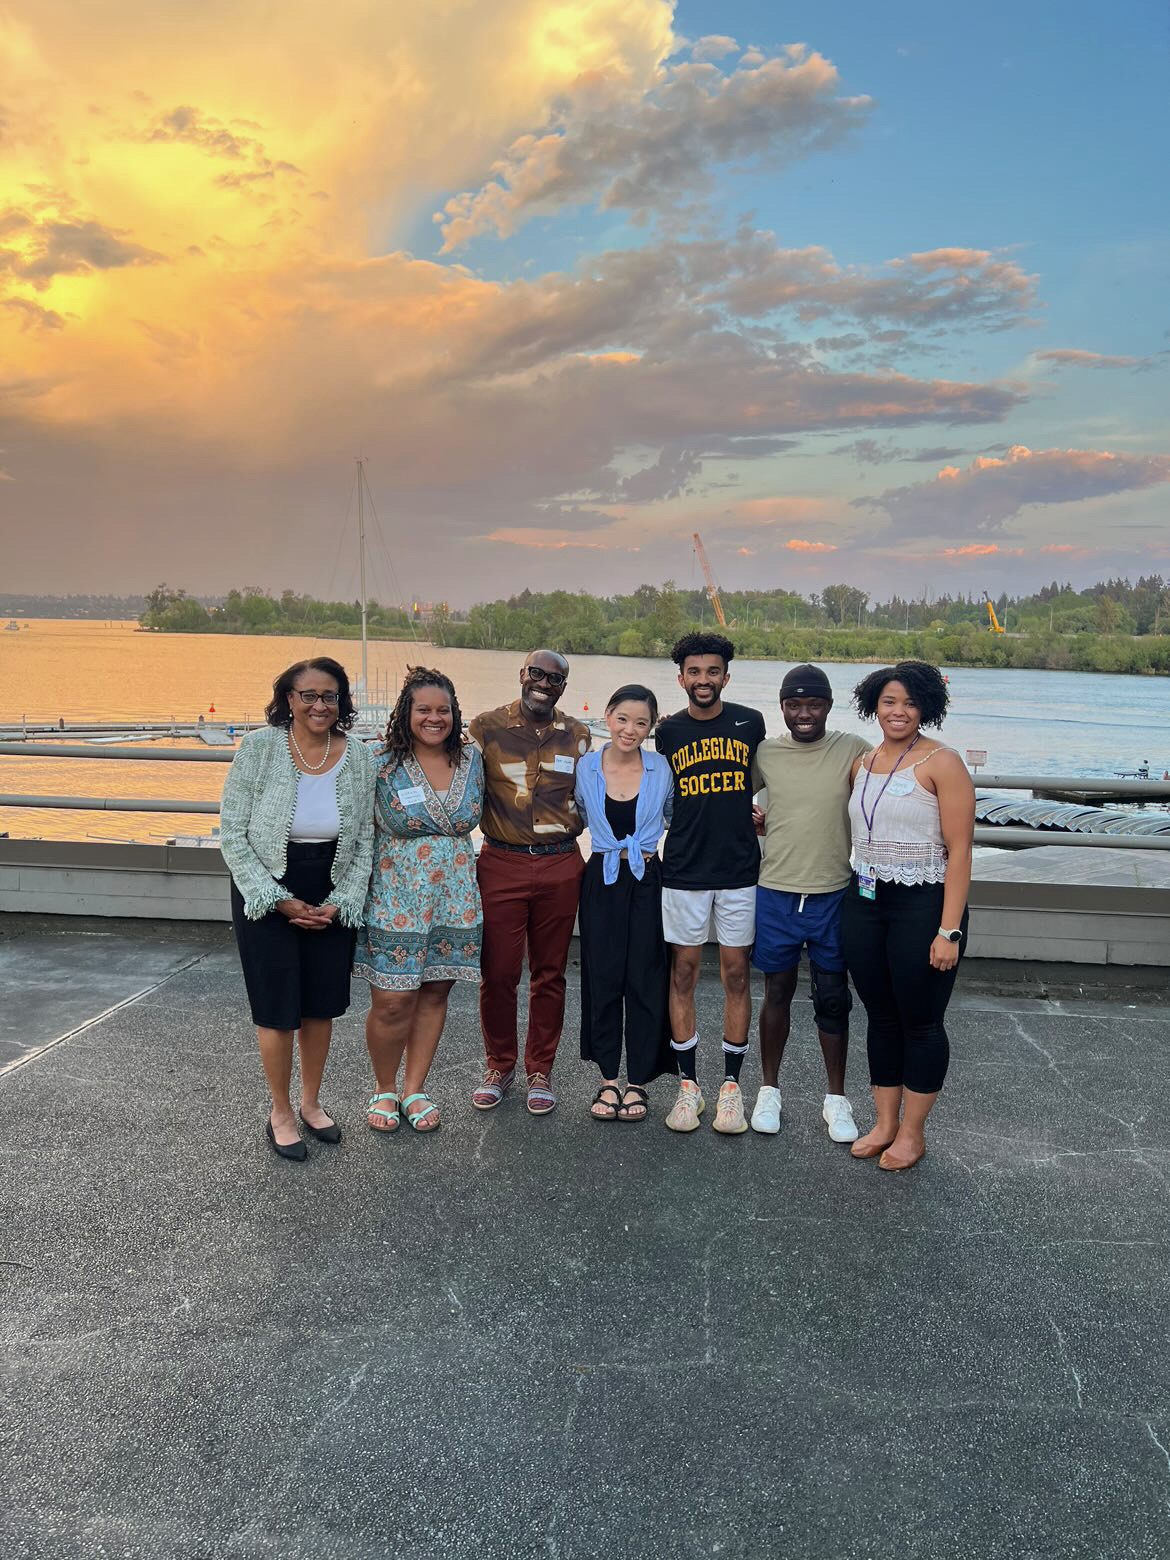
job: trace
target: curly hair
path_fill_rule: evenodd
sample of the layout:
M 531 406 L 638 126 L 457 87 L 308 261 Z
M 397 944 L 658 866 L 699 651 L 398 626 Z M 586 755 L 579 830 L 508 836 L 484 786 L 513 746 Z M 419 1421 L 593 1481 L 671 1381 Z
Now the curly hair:
M 356 718 L 356 711 L 352 700 L 350 684 L 346 670 L 335 660 L 328 657 L 316 657 L 294 663 L 278 676 L 273 685 L 273 695 L 264 712 L 268 725 L 289 727 L 292 717 L 288 695 L 293 692 L 297 677 L 308 671 L 319 671 L 329 676 L 337 683 L 338 693 L 336 728 L 348 732 Z
M 426 687 L 436 687 L 447 693 L 450 699 L 453 719 L 452 729 L 442 747 L 453 765 L 459 765 L 463 749 L 463 725 L 461 712 L 452 680 L 440 671 L 422 666 L 408 667 L 399 696 L 388 722 L 385 734 L 385 758 L 392 763 L 401 762 L 412 750 L 411 715 L 415 690 Z
M 619 704 L 629 701 L 646 703 L 650 712 L 651 728 L 658 720 L 658 705 L 656 697 L 652 691 L 643 685 L 635 684 L 627 684 L 618 688 L 609 699 L 606 706 L 606 714 L 611 713 Z
M 949 704 L 949 692 L 944 678 L 938 668 L 928 662 L 908 660 L 870 672 L 854 689 L 853 702 L 862 718 L 876 718 L 880 696 L 888 683 L 896 681 L 903 685 L 919 712 L 920 728 L 941 727 Z
M 725 671 L 730 664 L 735 654 L 733 643 L 725 637 L 715 633 L 696 631 L 685 635 L 677 641 L 670 652 L 672 661 L 676 664 L 681 672 L 686 658 L 692 656 L 717 655 L 723 660 Z

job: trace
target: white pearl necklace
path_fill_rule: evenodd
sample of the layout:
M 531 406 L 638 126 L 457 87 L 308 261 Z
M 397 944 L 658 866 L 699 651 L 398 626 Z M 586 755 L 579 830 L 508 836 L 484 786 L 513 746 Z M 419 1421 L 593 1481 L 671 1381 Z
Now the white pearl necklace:
M 315 772 L 323 769 L 329 758 L 331 746 L 331 730 L 327 732 L 327 738 L 325 752 L 321 761 L 316 764 L 310 764 L 305 758 L 297 742 L 290 725 L 288 729 L 289 741 L 301 765 L 306 771 Z

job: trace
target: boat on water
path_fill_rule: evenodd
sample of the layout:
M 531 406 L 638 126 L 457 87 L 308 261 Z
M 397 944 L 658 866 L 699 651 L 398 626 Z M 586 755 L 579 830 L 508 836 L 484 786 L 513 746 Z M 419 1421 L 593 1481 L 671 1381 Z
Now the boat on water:
M 20 632 L 22 625 L 14 620 L 11 620 L 7 623 L 5 631 L 10 632 Z

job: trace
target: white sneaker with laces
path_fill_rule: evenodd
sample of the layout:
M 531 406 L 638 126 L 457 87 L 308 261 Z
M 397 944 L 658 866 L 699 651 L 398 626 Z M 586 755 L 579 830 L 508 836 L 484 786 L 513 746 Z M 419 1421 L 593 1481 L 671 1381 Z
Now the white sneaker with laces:
M 849 1100 L 843 1095 L 826 1094 L 824 1101 L 822 1115 L 832 1141 L 840 1143 L 852 1143 L 858 1138 L 858 1132 Z
M 737 1082 L 728 1078 L 720 1087 L 715 1118 L 712 1124 L 715 1131 L 730 1135 L 741 1134 L 749 1129 L 745 1118 L 742 1093 Z
M 706 1106 L 698 1084 L 687 1079 L 681 1079 L 677 1098 L 666 1119 L 666 1125 L 670 1130 L 678 1132 L 691 1132 L 699 1127 L 699 1118 Z
M 771 1086 L 760 1086 L 750 1123 L 753 1130 L 762 1134 L 775 1134 L 779 1132 L 782 1103 L 779 1088 Z

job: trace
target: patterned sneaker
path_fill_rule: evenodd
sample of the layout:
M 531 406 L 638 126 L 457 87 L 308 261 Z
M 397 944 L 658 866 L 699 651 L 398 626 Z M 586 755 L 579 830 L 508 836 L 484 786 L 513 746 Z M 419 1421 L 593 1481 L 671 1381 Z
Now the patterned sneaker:
M 545 1115 L 555 1109 L 557 1100 L 551 1086 L 551 1076 L 537 1072 L 527 1075 L 527 1111 L 534 1115 Z
M 858 1138 L 858 1129 L 854 1120 L 849 1100 L 845 1096 L 826 1094 L 821 1115 L 827 1126 L 829 1136 L 835 1143 L 852 1143 Z
M 771 1135 L 779 1132 L 782 1102 L 779 1088 L 764 1085 L 760 1087 L 750 1122 L 751 1128 L 758 1133 Z
M 472 1093 L 471 1102 L 478 1110 L 490 1110 L 499 1105 L 514 1081 L 515 1071 L 514 1067 L 505 1074 L 496 1069 L 486 1068 L 481 1085 Z
M 678 1132 L 691 1132 L 699 1127 L 699 1119 L 705 1108 L 705 1102 L 700 1091 L 698 1084 L 688 1079 L 682 1079 L 680 1083 L 679 1093 L 673 1106 L 666 1119 L 666 1125 L 670 1130 Z
M 713 1125 L 715 1131 L 726 1134 L 738 1134 L 748 1131 L 748 1125 L 745 1117 L 742 1093 L 737 1082 L 727 1078 L 720 1088 L 716 1113 Z

